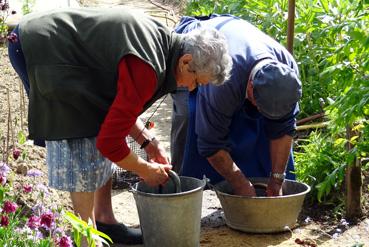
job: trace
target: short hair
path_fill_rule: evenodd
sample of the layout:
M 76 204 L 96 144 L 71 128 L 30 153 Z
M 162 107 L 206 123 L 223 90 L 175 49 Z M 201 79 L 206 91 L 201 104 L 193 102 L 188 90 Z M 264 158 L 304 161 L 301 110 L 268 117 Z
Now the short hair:
M 199 73 L 208 73 L 211 75 L 212 79 L 211 83 L 215 85 L 221 85 L 230 77 L 230 73 L 232 66 L 232 60 L 228 52 L 228 47 L 226 39 L 224 35 L 215 29 L 209 28 L 198 28 L 184 35 L 183 54 L 191 54 L 193 58 L 189 65 L 190 69 Z

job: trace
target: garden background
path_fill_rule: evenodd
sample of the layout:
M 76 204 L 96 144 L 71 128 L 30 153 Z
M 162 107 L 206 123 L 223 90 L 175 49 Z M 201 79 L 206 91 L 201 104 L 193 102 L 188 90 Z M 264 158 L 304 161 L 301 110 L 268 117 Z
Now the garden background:
M 369 6 L 367 1 L 329 0 L 301 0 L 296 2 L 294 33 L 294 55 L 299 65 L 303 87 L 303 94 L 298 134 L 295 140 L 294 154 L 296 159 L 298 179 L 311 185 L 313 190 L 307 199 L 299 221 L 299 227 L 290 232 L 272 235 L 257 235 L 241 233 L 229 229 L 225 224 L 219 202 L 212 191 L 206 191 L 204 195 L 202 219 L 201 246 L 299 246 L 294 240 L 311 240 L 320 246 L 363 246 L 369 242 L 368 197 L 368 160 L 369 70 Z M 6 182 L 0 181 L 3 186 L 0 195 L 0 205 L 5 206 L 5 198 L 12 198 L 19 206 L 16 212 L 10 214 L 10 220 L 17 221 L 24 209 L 30 209 L 41 201 L 46 208 L 57 205 L 66 210 L 71 209 L 68 195 L 39 185 L 47 185 L 47 172 L 44 164 L 45 150 L 33 146 L 26 138 L 27 101 L 18 78 L 7 60 L 6 41 L 0 49 L 0 141 L 1 160 L 12 170 L 6 173 Z M 6 34 L 6 26 L 2 21 L 16 21 L 23 13 L 78 4 L 82 6 L 107 6 L 128 5 L 146 12 L 172 26 L 182 14 L 195 15 L 206 15 L 212 13 L 231 13 L 250 21 L 283 44 L 287 43 L 288 0 L 245 1 L 225 0 L 180 1 L 174 0 L 154 1 L 85 0 L 77 2 L 73 1 L 35 1 L 17 0 L 13 8 L 1 10 L 0 30 L 4 42 Z M 169 138 L 171 115 L 171 100 L 168 96 L 159 107 L 158 103 L 141 117 L 146 118 L 158 108 L 153 117 L 154 126 L 153 131 L 169 152 Z M 138 217 L 132 195 L 125 190 L 115 190 L 113 198 L 114 208 L 119 219 L 132 226 L 139 226 Z M 361 197 L 359 203 L 360 208 L 353 217 L 347 218 L 347 173 L 353 166 L 360 175 L 356 179 Z M 3 225 L 0 229 L 0 247 L 16 236 Z M 32 193 L 26 191 L 27 186 L 34 186 Z M 33 169 L 41 170 L 42 174 L 35 173 Z M 5 0 L 0 0 L 3 9 Z M 43 246 L 35 244 L 23 246 Z M 6 216 L 3 210 L 0 217 Z M 6 226 L 12 226 L 12 221 Z M 24 234 L 36 234 L 20 232 Z

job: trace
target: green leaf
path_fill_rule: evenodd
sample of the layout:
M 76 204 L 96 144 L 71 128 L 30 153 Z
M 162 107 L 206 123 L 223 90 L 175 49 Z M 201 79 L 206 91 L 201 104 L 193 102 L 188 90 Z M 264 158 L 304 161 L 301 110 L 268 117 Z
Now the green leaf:
M 334 142 L 334 146 L 340 146 L 346 143 L 348 141 L 344 138 L 337 138 Z
M 0 202 L 3 202 L 4 198 L 4 189 L 2 186 L 0 189 Z
M 25 133 L 22 131 L 21 130 L 18 134 L 18 143 L 20 144 L 24 144 L 25 143 L 27 139 Z

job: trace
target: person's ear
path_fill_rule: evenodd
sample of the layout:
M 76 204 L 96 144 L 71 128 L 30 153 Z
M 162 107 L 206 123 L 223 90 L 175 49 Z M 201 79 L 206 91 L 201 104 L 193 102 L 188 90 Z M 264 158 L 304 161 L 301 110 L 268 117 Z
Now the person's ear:
M 192 55 L 190 54 L 185 54 L 181 56 L 179 60 L 179 68 L 181 72 L 184 68 L 185 67 L 189 65 L 189 64 L 192 60 Z

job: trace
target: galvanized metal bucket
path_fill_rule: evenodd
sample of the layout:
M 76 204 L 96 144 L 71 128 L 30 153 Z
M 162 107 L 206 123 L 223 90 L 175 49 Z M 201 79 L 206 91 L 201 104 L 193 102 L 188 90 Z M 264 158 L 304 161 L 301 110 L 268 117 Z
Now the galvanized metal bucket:
M 145 247 L 199 247 L 200 237 L 200 227 L 203 190 L 206 184 L 206 179 L 200 180 L 195 178 L 180 176 L 178 181 L 171 179 L 166 185 L 161 188 L 154 188 L 147 185 L 142 181 L 135 184 L 131 190 L 135 199 L 139 217 Z M 177 183 L 180 183 L 179 188 Z
M 299 214 L 301 210 L 304 199 L 306 195 L 310 190 L 309 186 L 303 183 L 291 180 L 285 180 L 282 188 L 283 192 L 283 196 L 275 197 L 265 197 L 265 191 L 259 187 L 255 189 L 259 196 L 255 197 L 246 197 L 233 195 L 231 186 L 225 181 L 211 187 L 213 187 L 219 199 L 224 212 L 226 223 L 230 228 L 246 232 L 255 233 L 270 233 L 287 231 L 290 229 L 294 228 Z M 254 185 L 267 184 L 269 178 L 249 178 Z

